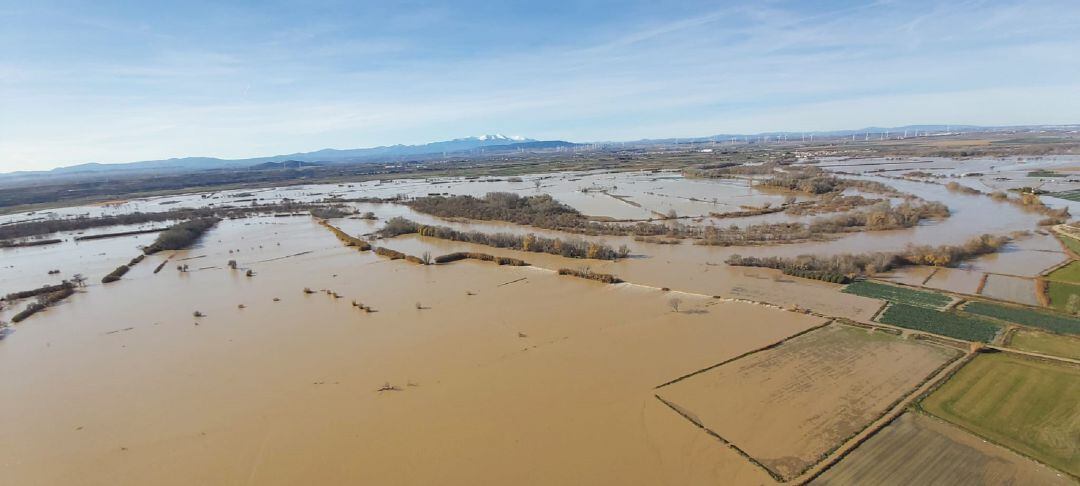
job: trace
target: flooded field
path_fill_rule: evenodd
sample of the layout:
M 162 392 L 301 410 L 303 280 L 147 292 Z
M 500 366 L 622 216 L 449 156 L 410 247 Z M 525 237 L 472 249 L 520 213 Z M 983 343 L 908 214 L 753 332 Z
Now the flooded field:
M 778 475 L 788 479 L 797 476 L 886 411 L 894 402 L 912 391 L 923 380 L 960 354 L 956 351 L 906 339 L 881 332 L 835 324 L 786 342 L 778 347 L 754 354 L 661 388 L 659 396 Z
M 351 214 L 329 222 L 355 238 L 415 257 L 474 252 L 524 260 L 523 268 L 469 260 L 426 266 L 347 247 L 306 211 L 224 219 L 186 250 L 156 252 L 135 263 L 119 281 L 103 284 L 102 277 L 141 254 L 159 233 L 77 240 L 94 234 L 165 229 L 175 220 L 46 234 L 59 243 L 0 249 L 0 296 L 56 284 L 82 274 L 87 282 L 70 297 L 0 331 L 0 368 L 8 372 L 0 399 L 0 453 L 4 484 L 343 484 L 769 484 L 801 474 L 887 411 L 960 352 L 924 340 L 830 322 L 839 317 L 869 323 L 884 305 L 878 298 L 842 292 L 842 285 L 786 275 L 775 269 L 726 265 L 730 255 L 787 257 L 904 250 L 909 244 L 960 244 L 977 235 L 1031 231 L 998 252 L 949 268 L 914 266 L 876 275 L 883 280 L 1031 304 L 1034 276 L 1068 258 L 1052 235 L 1038 232 L 1038 215 L 1006 202 L 947 190 L 944 186 L 861 174 L 928 201 L 947 203 L 952 215 L 897 230 L 840 233 L 818 241 L 776 245 L 706 246 L 687 239 L 664 245 L 628 236 L 592 236 L 494 221 L 440 218 L 415 211 L 400 201 L 428 195 L 548 194 L 596 221 L 719 226 L 811 221 L 814 217 L 780 211 L 756 216 L 720 218 L 712 215 L 814 199 L 760 189 L 744 178 L 693 179 L 672 171 L 591 171 L 508 177 L 407 179 L 179 194 L 0 216 L 0 228 L 28 221 L 290 202 L 342 201 Z M 377 232 L 396 216 L 424 224 L 474 231 L 586 241 L 629 248 L 629 257 L 612 260 L 574 258 L 408 234 L 383 239 Z M 556 274 L 559 269 L 612 274 L 626 283 L 612 285 Z M 0 309 L 0 321 L 8 321 L 36 301 L 22 297 Z M 683 411 L 723 438 L 722 442 L 699 429 Z
M 500 267 L 471 261 L 429 268 L 348 250 L 307 217 L 226 222 L 206 235 L 203 246 L 171 256 L 176 261 L 199 262 L 197 271 L 152 273 L 146 261 L 118 283 L 95 285 L 18 326 L 0 345 L 0 367 L 10 372 L 0 403 L 0 445 L 7 480 L 17 484 L 220 483 L 364 482 L 409 484 L 548 483 L 583 479 L 598 484 L 713 481 L 734 477 L 753 484 L 769 478 L 723 446 L 703 440 L 652 397 L 652 386 L 820 324 L 821 319 L 759 306 L 685 295 L 681 313 L 668 308 L 670 293 L 632 286 L 613 286 L 563 277 L 541 269 Z M 256 272 L 254 278 L 223 266 L 230 257 Z M 341 299 L 319 292 L 305 296 L 303 287 L 337 291 Z M 350 305 L 354 299 L 376 310 L 367 314 Z

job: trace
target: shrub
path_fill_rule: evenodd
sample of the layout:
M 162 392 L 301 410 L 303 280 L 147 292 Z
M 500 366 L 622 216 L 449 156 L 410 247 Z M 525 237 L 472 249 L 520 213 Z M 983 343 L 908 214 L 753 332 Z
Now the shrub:
M 314 208 L 309 211 L 311 215 L 317 218 L 325 220 L 328 219 L 345 217 L 353 214 L 353 211 L 349 210 L 343 206 L 336 206 L 331 206 Z
M 122 276 L 128 272 L 130 268 L 126 265 L 121 265 L 113 271 L 108 274 L 102 279 L 102 283 L 110 283 L 119 280 Z
M 587 269 L 574 269 L 562 268 L 558 270 L 558 275 L 567 275 L 599 281 L 605 283 L 614 284 L 624 282 L 614 275 L 597 273 L 592 272 Z
M 62 282 L 62 283 L 54 285 L 48 285 L 35 289 L 10 293 L 5 296 L 3 300 L 10 301 L 18 300 L 44 294 L 48 294 L 60 291 L 66 288 L 72 288 L 76 285 L 67 281 Z
M 404 259 L 407 257 L 404 253 L 384 247 L 375 247 L 373 250 L 374 253 L 378 255 L 390 258 L 391 260 Z

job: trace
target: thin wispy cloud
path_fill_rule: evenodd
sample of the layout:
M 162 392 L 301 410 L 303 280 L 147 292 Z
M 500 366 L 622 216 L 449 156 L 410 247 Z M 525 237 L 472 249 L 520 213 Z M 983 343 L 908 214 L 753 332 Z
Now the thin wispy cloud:
M 0 170 L 38 169 L 89 161 L 112 162 L 198 155 L 236 157 L 400 143 L 416 143 L 494 131 L 579 141 L 703 135 L 714 133 L 828 129 L 911 123 L 1076 123 L 1080 96 L 1080 5 L 1073 1 L 859 2 L 698 2 L 660 5 L 653 2 L 524 3 L 451 3 L 402 6 L 383 2 L 324 2 L 315 3 L 162 4 L 104 7 L 95 2 L 0 6 L 0 153 Z

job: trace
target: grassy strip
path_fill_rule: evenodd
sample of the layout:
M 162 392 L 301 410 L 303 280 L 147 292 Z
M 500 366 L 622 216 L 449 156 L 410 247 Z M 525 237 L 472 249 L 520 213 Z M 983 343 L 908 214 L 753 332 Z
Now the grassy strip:
M 1071 251 L 1074 255 L 1080 256 L 1080 240 L 1069 236 L 1058 233 L 1055 233 L 1060 242 Z
M 1064 312 L 1073 312 L 1080 310 L 1069 306 L 1069 298 L 1080 295 L 1080 285 L 1075 284 L 1051 281 L 1041 281 L 1046 287 L 1044 295 L 1047 301 L 1045 304 L 1056 310 Z
M 879 317 L 877 321 L 906 328 L 938 334 L 968 341 L 991 342 L 1000 330 L 1001 326 L 983 319 L 962 316 L 951 312 L 941 312 L 928 308 L 899 303 L 890 305 Z
M 1067 283 L 1080 284 L 1080 260 L 1075 260 L 1067 264 L 1058 268 L 1045 277 L 1049 280 Z
M 1080 319 L 1064 315 L 985 302 L 973 301 L 964 306 L 962 310 L 968 313 L 989 317 L 1018 324 L 1047 330 L 1053 332 L 1064 334 L 1080 334 Z

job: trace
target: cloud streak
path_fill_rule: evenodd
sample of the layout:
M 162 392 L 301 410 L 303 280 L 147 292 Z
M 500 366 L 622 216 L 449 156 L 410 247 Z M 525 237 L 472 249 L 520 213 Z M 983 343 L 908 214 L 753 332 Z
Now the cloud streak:
M 1080 6 L 1070 1 L 862 2 L 767 2 L 657 6 L 650 3 L 560 4 L 558 12 L 510 2 L 497 8 L 483 3 L 391 8 L 386 5 L 328 1 L 312 7 L 285 3 L 269 9 L 253 6 L 192 8 L 179 3 L 148 10 L 38 7 L 0 10 L 0 20 L 9 26 L 0 35 L 0 170 L 38 169 L 86 161 L 111 162 L 194 155 L 238 157 L 396 143 L 416 143 L 493 131 L 582 141 L 778 130 L 808 130 L 911 123 L 1075 123 L 1080 36 Z

